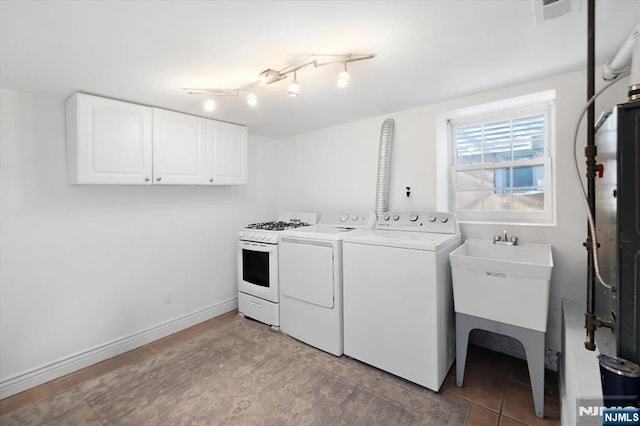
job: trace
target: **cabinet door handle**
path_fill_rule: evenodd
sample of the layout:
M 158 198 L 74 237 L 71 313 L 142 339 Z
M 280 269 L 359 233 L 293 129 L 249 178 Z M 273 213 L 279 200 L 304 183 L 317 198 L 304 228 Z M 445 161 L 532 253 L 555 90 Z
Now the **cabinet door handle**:
M 213 182 L 213 178 L 211 178 L 210 177 L 209 182 Z
M 145 177 L 144 180 L 146 182 L 150 181 L 150 178 L 149 177 Z
M 162 178 L 161 177 L 157 177 L 156 179 L 157 181 L 161 181 Z

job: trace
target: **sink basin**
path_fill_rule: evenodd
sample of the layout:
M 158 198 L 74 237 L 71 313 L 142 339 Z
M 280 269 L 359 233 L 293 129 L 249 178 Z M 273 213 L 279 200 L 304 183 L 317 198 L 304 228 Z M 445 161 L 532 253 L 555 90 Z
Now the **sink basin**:
M 535 330 L 546 332 L 550 279 L 553 266 L 552 252 L 550 244 L 525 243 L 516 246 L 496 245 L 491 241 L 469 239 L 465 241 L 461 246 L 450 254 L 455 308 L 456 312 Z

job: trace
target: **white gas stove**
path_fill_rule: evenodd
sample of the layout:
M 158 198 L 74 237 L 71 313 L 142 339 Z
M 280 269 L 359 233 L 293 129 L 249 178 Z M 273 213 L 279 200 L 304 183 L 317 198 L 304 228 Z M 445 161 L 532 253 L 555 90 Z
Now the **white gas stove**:
M 237 251 L 238 267 L 238 298 L 239 312 L 243 315 L 257 320 L 276 328 L 280 326 L 279 297 L 278 248 L 278 235 L 281 231 L 313 225 L 316 221 L 316 215 L 312 213 L 284 213 L 279 215 L 278 220 L 273 221 L 249 224 L 238 234 L 239 238 Z

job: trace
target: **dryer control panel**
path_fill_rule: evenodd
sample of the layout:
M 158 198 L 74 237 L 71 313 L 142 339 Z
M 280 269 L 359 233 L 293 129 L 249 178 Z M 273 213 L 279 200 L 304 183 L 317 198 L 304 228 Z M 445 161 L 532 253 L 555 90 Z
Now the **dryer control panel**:
M 390 211 L 385 213 L 377 220 L 375 229 L 407 231 L 433 233 L 454 234 L 459 233 L 459 227 L 455 214 L 446 212 L 416 211 L 406 211 L 402 212 L 394 211 Z
M 338 211 L 325 211 L 322 216 L 318 224 L 323 224 L 336 227 L 369 229 L 373 228 L 376 219 L 375 215 L 372 211 L 364 210 L 342 210 Z

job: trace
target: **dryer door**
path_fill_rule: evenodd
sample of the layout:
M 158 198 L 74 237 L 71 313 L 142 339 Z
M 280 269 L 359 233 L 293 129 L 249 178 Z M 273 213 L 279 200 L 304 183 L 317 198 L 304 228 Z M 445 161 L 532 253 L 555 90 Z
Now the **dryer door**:
M 283 237 L 279 244 L 279 256 L 280 290 L 282 295 L 300 300 L 304 302 L 330 309 L 334 307 L 334 250 L 331 242 L 316 241 Z

